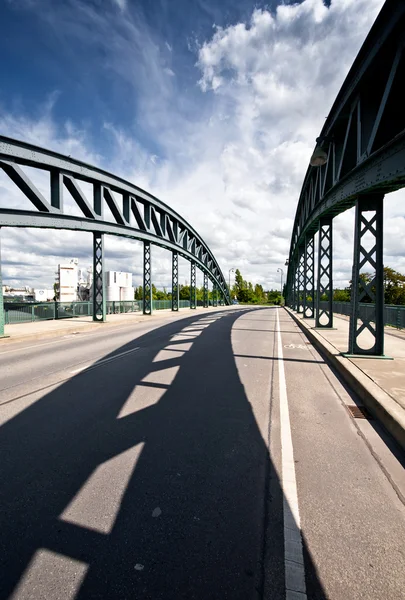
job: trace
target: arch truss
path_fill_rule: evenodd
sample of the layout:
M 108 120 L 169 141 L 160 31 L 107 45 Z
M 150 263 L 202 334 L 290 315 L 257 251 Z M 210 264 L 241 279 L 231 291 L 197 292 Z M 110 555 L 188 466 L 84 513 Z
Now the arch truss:
M 103 236 L 107 234 L 140 240 L 144 242 L 144 312 L 150 314 L 152 310 L 152 273 L 151 244 L 162 247 L 173 252 L 172 266 L 173 294 L 172 309 L 178 311 L 178 257 L 182 256 L 191 262 L 194 283 L 191 287 L 191 304 L 195 307 L 195 267 L 199 268 L 204 276 L 204 301 L 205 305 L 209 279 L 224 303 L 230 304 L 229 292 L 222 271 L 207 244 L 185 219 L 167 205 L 149 193 L 118 177 L 82 162 L 30 144 L 0 136 L 0 167 L 9 178 L 31 203 L 32 210 L 21 210 L 11 205 L 6 208 L 0 208 L 0 227 L 30 227 L 93 232 L 93 251 L 94 275 L 93 320 L 104 320 L 106 315 L 103 273 L 104 267 Z M 28 167 L 48 176 L 49 200 L 38 188 L 29 176 Z M 71 216 L 64 202 L 65 189 L 69 192 L 81 216 Z M 0 336 L 4 331 L 3 301 L 0 297 Z M 91 197 L 85 192 L 83 184 L 91 184 Z
M 287 303 L 309 318 L 315 308 L 315 323 L 317 327 L 333 327 L 333 265 L 332 240 L 333 218 L 351 207 L 356 207 L 352 281 L 350 328 L 348 354 L 383 356 L 384 352 L 383 306 L 384 302 L 383 275 L 383 202 L 385 194 L 405 186 L 405 27 L 405 3 L 394 0 L 387 0 L 356 58 L 325 122 L 304 180 L 298 203 L 291 240 L 287 281 Z M 318 263 L 316 294 L 310 273 L 302 276 L 302 255 L 307 265 Z M 319 234 L 318 257 L 313 259 L 313 245 L 311 240 Z M 373 305 L 372 310 L 363 310 L 364 301 Z M 371 276 L 371 281 L 362 276 L 367 269 Z M 366 330 L 369 340 L 359 338 Z

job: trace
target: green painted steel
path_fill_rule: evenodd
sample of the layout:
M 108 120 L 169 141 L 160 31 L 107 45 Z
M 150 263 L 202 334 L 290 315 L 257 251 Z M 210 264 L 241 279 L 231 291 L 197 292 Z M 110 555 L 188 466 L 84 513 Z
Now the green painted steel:
M 394 327 L 398 329 L 405 329 L 405 306 L 389 305 L 384 305 L 383 317 L 384 325 Z M 359 303 L 359 311 L 361 318 L 373 321 L 375 313 L 375 306 L 371 303 Z M 350 317 L 352 309 L 350 302 L 333 302 L 332 305 L 334 314 L 341 314 Z M 320 307 L 326 309 L 328 308 L 328 301 L 320 301 Z
M 83 317 L 92 317 L 93 311 L 93 306 L 92 302 L 57 302 L 35 303 L 11 302 L 5 302 L 3 306 L 5 324 L 14 324 L 56 319 L 65 319 Z M 110 301 L 106 302 L 106 315 L 140 312 L 143 310 L 143 301 L 133 300 L 135 301 Z M 162 300 L 164 301 L 152 300 L 153 310 L 171 310 L 171 300 Z M 179 308 L 190 308 L 190 300 L 179 300 Z
M 135 239 L 170 250 L 191 261 L 217 285 L 224 295 L 227 305 L 230 301 L 224 277 L 214 256 L 205 242 L 192 226 L 175 211 L 157 198 L 129 182 L 107 172 L 82 162 L 45 149 L 0 135 L 0 167 L 32 204 L 33 210 L 20 210 L 11 205 L 0 209 L 0 226 L 60 229 L 91 232 L 98 236 L 105 234 Z M 25 170 L 25 166 L 50 174 L 50 203 L 37 188 Z M 68 190 L 82 216 L 73 216 L 64 212 L 63 188 Z M 92 197 L 80 187 L 83 182 L 93 187 Z M 103 219 L 107 206 L 115 222 Z

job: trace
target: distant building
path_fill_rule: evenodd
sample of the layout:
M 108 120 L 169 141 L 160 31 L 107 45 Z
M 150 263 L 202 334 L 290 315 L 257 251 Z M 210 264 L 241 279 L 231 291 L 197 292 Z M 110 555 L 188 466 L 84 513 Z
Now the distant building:
M 134 299 L 134 288 L 132 284 L 132 274 L 127 272 L 107 271 L 106 274 L 106 293 L 107 301 L 128 301 Z
M 78 259 L 71 259 L 70 263 L 66 264 L 59 264 L 58 267 L 57 277 L 58 297 L 57 299 L 61 302 L 73 302 L 77 301 L 78 279 Z
M 55 293 L 54 289 L 35 289 L 33 290 L 34 294 L 34 297 L 36 302 L 44 302 L 51 301 L 55 298 Z

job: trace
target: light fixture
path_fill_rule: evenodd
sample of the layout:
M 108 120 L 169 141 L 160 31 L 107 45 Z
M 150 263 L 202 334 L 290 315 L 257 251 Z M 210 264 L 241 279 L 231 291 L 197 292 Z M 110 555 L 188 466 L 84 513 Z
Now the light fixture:
M 311 157 L 310 161 L 310 165 L 314 167 L 318 167 L 322 166 L 326 163 L 328 159 L 328 155 L 323 146 L 325 142 L 330 142 L 332 138 L 325 136 L 319 136 L 316 140 L 317 145 Z

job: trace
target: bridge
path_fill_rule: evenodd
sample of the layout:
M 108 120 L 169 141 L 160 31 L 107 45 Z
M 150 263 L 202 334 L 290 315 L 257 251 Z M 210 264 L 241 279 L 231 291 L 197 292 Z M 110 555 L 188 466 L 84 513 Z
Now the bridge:
M 0 209 L 0 227 L 32 227 L 92 232 L 93 238 L 94 289 L 92 317 L 5 325 L 0 296 L 0 371 L 0 598 L 18 600 L 86 600 L 90 599 L 189 600 L 361 600 L 403 600 L 405 575 L 405 333 L 383 327 L 383 210 L 385 194 L 405 185 L 404 65 L 405 3 L 388 0 L 360 51 L 320 133 L 299 197 L 288 262 L 286 307 L 232 306 L 223 273 L 210 249 L 190 224 L 163 202 L 129 182 L 81 162 L 22 142 L 0 137 L 0 166 L 34 207 L 28 211 L 12 206 Z M 103 237 L 109 234 L 143 241 L 143 313 L 106 315 Z M 333 216 L 356 206 L 351 314 L 333 314 Z M 152 311 L 152 245 L 172 252 L 172 310 Z M 191 290 L 190 307 L 179 310 L 178 256 L 190 261 Z M 195 281 L 197 266 L 204 275 L 204 310 L 196 310 Z M 27 174 L 34 169 L 48 178 L 50 202 Z M 83 216 L 71 216 L 62 200 L 66 188 Z M 376 274 L 368 285 L 361 276 L 364 267 Z M 213 307 L 208 304 L 209 280 L 213 287 Z M 367 295 L 368 311 L 361 308 Z

